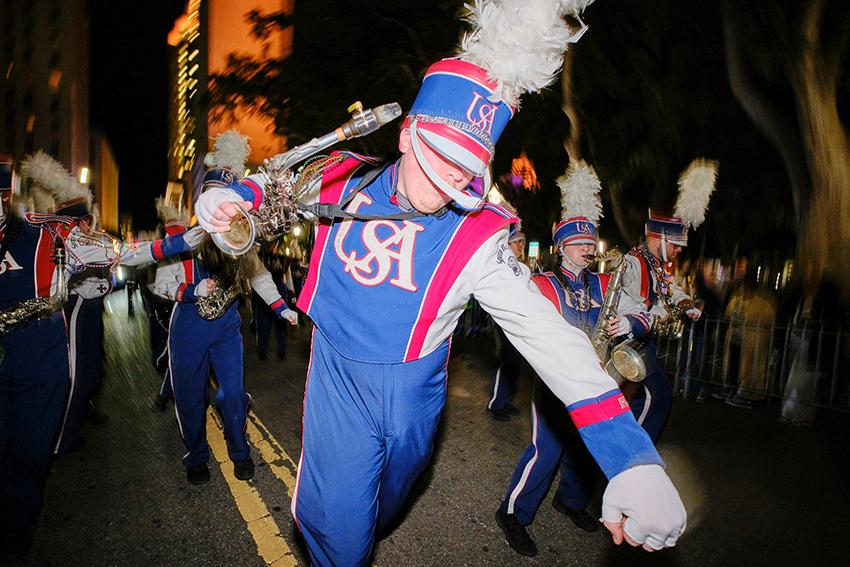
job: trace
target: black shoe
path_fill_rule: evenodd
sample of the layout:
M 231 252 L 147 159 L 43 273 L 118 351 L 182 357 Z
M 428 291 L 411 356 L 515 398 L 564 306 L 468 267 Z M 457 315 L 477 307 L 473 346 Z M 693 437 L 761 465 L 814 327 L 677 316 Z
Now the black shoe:
M 501 510 L 497 510 L 495 516 L 496 522 L 503 532 L 506 540 L 513 549 L 518 553 L 524 556 L 533 557 L 537 555 L 537 548 L 534 542 L 523 525 L 521 525 L 515 514 L 504 514 Z
M 210 479 L 210 473 L 207 463 L 196 465 L 190 465 L 186 467 L 186 478 L 189 483 L 195 485 L 206 484 Z
M 553 507 L 558 511 L 569 517 L 574 524 L 581 529 L 588 532 L 595 532 L 599 530 L 599 522 L 594 519 L 585 509 L 577 510 L 570 509 L 559 500 L 556 496 L 552 501 Z
M 237 479 L 242 480 L 248 480 L 254 477 L 255 471 L 255 464 L 250 456 L 246 459 L 238 461 L 234 461 L 234 474 Z
M 517 416 L 521 413 L 519 409 L 514 406 L 510 403 L 507 403 L 503 408 L 509 415 L 513 416 Z
M 161 395 L 158 392 L 155 396 L 151 406 L 152 410 L 156 412 L 163 412 L 167 409 L 168 399 Z
M 507 410 L 503 409 L 493 410 L 487 410 L 493 418 L 499 421 L 510 421 L 510 415 Z

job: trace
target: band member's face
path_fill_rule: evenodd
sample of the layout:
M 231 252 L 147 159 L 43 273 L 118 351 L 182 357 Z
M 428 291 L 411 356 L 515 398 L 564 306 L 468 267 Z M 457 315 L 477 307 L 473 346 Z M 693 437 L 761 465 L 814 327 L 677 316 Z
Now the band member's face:
M 398 191 L 407 198 L 415 209 L 423 213 L 433 213 L 440 210 L 450 202 L 451 198 L 441 191 L 437 187 L 429 178 L 419 164 L 412 150 L 409 128 L 404 128 L 400 134 L 399 143 L 399 149 L 402 154 L 398 175 Z M 472 175 L 439 155 L 423 142 L 421 148 L 427 162 L 441 178 L 454 188 L 460 191 L 466 188 L 472 180 Z
M 509 247 L 510 247 L 515 257 L 519 260 L 523 259 L 526 242 L 525 239 L 519 239 L 509 243 Z
M 11 198 L 11 191 L 0 191 L 0 224 L 4 223 L 6 219 L 6 215 L 8 210 L 9 210 Z
M 591 244 L 565 244 L 561 246 L 561 252 L 565 259 L 569 261 L 572 265 L 583 268 L 587 266 L 589 262 L 588 258 L 586 256 L 594 254 L 595 249 L 595 245 Z
M 647 246 L 652 254 L 658 259 L 663 261 L 665 257 L 663 252 L 666 251 L 666 261 L 673 262 L 682 250 L 681 246 L 671 243 L 665 239 L 662 243 L 661 237 L 647 236 Z M 666 250 L 662 250 L 663 246 Z

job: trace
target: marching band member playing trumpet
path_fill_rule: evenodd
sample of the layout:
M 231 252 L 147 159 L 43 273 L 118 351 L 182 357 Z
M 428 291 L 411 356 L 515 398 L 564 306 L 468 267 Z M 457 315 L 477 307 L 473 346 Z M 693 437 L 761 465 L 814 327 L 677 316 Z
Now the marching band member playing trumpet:
M 536 545 L 527 530 L 548 490 L 559 463 L 561 472 L 559 487 L 552 501 L 553 506 L 568 517 L 580 528 L 587 531 L 598 531 L 599 523 L 585 511 L 591 495 L 592 482 L 598 470 L 563 405 L 541 379 L 537 378 L 533 384 L 531 417 L 532 423 L 532 440 L 520 458 L 503 501 L 496 513 L 497 522 L 511 547 L 521 555 L 532 556 L 537 554 Z M 581 162 L 573 165 L 557 182 L 562 192 L 563 218 L 553 228 L 553 240 L 563 258 L 556 271 L 532 276 L 531 280 L 567 322 L 590 337 L 597 324 L 606 293 L 620 293 L 609 289 L 610 275 L 590 271 L 587 267 L 597 247 L 597 227 L 602 211 L 599 195 L 600 183 L 592 168 Z M 628 313 L 603 322 L 610 337 L 641 332 L 649 315 L 636 304 L 620 300 L 619 313 Z
M 604 372 L 586 335 L 562 319 L 529 279 L 529 269 L 517 263 L 507 243 L 508 227 L 518 219 L 503 208 L 484 203 L 495 142 L 516 110 L 521 93 L 546 87 L 560 67 L 566 43 L 577 38 L 562 19 L 563 10 L 577 11 L 576 2 L 477 2 L 469 15 L 476 28 L 463 41 L 463 54 L 431 65 L 398 137 L 399 160 L 379 169 L 371 159 L 339 152 L 322 162 L 311 197 L 362 217 L 319 223 L 308 277 L 297 304 L 316 324 L 304 402 L 302 454 L 291 509 L 315 565 L 367 565 L 377 531 L 387 527 L 401 507 L 413 483 L 429 462 L 446 396 L 446 374 L 451 334 L 470 297 L 474 295 L 570 412 L 585 443 L 610 479 L 603 509 L 615 541 L 657 549 L 674 545 L 685 527 L 686 512 L 653 444 L 635 421 L 613 379 Z M 199 223 L 210 231 L 227 231 L 238 204 L 257 208 L 267 181 L 260 176 L 243 186 L 220 187 L 201 195 L 196 209 Z M 473 177 L 485 177 L 483 184 L 471 184 Z M 516 17 L 520 9 L 532 19 Z

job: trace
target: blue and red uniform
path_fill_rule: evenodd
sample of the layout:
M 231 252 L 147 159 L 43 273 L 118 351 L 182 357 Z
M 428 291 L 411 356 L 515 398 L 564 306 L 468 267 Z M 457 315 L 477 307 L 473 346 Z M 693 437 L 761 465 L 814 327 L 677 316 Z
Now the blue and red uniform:
M 61 420 L 69 384 L 69 359 L 65 320 L 60 310 L 50 315 L 27 323 L 0 337 L 0 344 L 5 354 L 0 365 L 0 521 L 5 529 L 28 529 L 35 525 L 43 501 L 43 491 L 55 437 Z M 64 237 L 74 226 L 75 218 L 49 215 L 28 214 L 24 219 L 11 218 L 0 232 L 0 242 L 5 251 L 0 261 L 0 310 L 10 309 L 29 299 L 50 296 L 56 280 L 57 268 L 52 256 L 55 239 Z

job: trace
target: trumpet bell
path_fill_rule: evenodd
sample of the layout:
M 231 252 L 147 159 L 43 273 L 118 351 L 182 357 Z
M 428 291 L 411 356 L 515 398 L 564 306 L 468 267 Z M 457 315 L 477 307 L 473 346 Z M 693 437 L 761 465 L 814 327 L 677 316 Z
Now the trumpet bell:
M 241 256 L 251 249 L 257 237 L 257 228 L 253 219 L 247 211 L 238 203 L 234 203 L 239 210 L 238 214 L 231 220 L 230 231 L 219 233 L 212 233 L 211 237 L 213 241 L 223 252 L 234 257 Z

